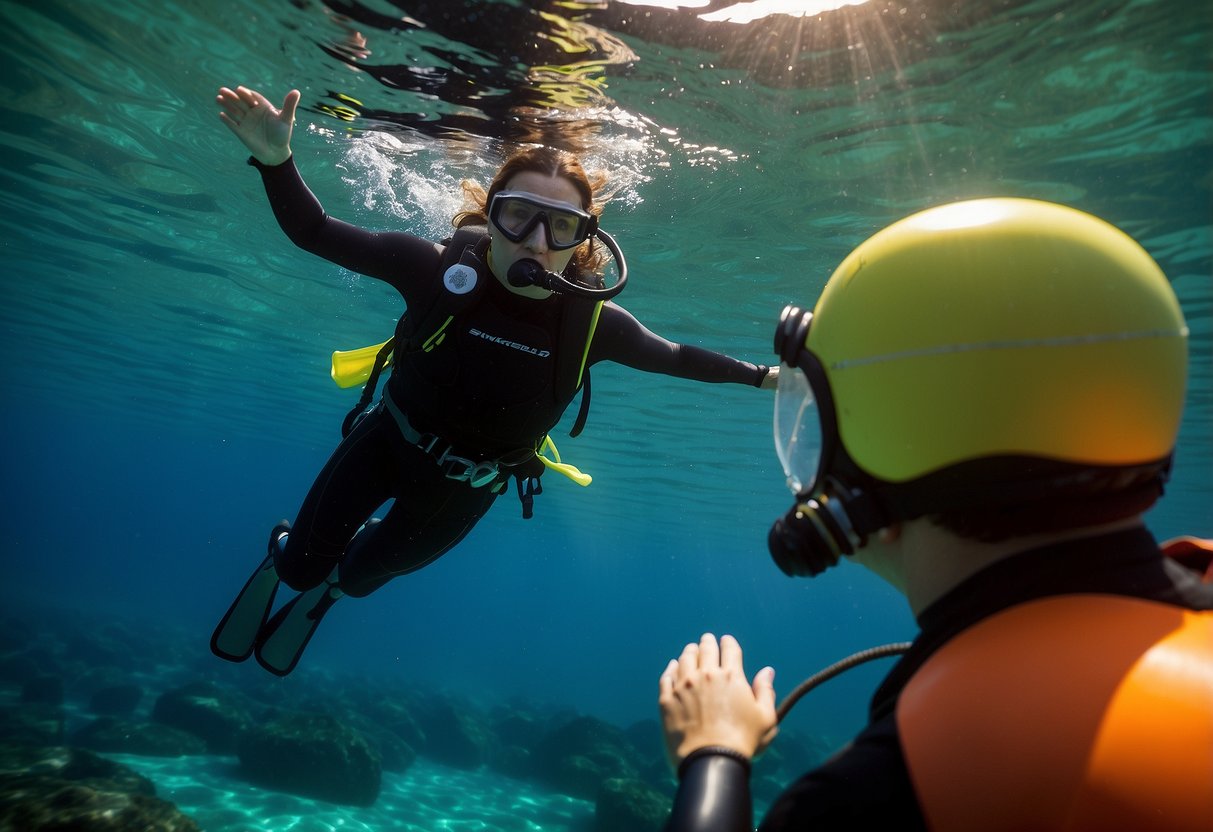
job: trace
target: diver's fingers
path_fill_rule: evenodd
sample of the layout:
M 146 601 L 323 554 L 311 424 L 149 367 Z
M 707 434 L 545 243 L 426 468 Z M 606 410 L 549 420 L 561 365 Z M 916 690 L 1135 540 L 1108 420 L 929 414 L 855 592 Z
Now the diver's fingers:
M 659 678 L 659 700 L 664 700 L 672 695 L 673 687 L 679 664 L 677 659 L 671 659 L 662 673 Z
M 735 670 L 744 675 L 742 655 L 742 650 L 739 643 L 733 636 L 727 634 L 720 637 L 720 666 L 727 670 Z
M 221 87 L 216 97 L 216 103 L 232 116 L 238 117 L 247 111 L 247 107 L 237 94 L 229 88 Z
M 704 633 L 699 644 L 699 668 L 702 670 L 710 670 L 720 667 L 720 653 L 716 638 L 713 633 Z
M 232 119 L 226 112 L 220 112 L 219 115 L 220 120 L 224 123 L 226 127 L 238 136 L 241 135 L 240 127 L 237 122 Z
M 250 109 L 268 105 L 268 100 L 259 92 L 242 85 L 237 87 L 236 92 L 240 98 Z
M 684 648 L 678 660 L 678 678 L 685 678 L 689 675 L 697 670 L 699 665 L 699 645 L 696 643 L 688 643 Z
M 766 666 L 755 675 L 752 685 L 752 688 L 756 702 L 765 714 L 775 714 L 775 694 L 773 683 L 775 672 L 774 668 Z
M 281 111 L 281 116 L 282 120 L 289 124 L 294 122 L 296 109 L 301 98 L 301 94 L 298 90 L 294 89 L 287 93 L 284 99 Z
M 756 675 L 753 682 L 753 693 L 760 712 L 762 721 L 768 727 L 759 738 L 755 751 L 755 755 L 762 753 L 770 744 L 778 733 L 779 729 L 778 714 L 776 706 L 776 699 L 773 683 L 775 672 L 773 668 L 769 666 L 759 671 Z

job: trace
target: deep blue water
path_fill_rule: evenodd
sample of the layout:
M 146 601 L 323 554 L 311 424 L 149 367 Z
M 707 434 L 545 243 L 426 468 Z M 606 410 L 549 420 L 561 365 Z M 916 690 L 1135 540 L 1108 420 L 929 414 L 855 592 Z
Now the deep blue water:
M 561 141 L 610 172 L 616 192 L 602 223 L 626 248 L 633 277 L 621 303 L 668 338 L 767 362 L 775 319 L 786 302 L 812 303 L 836 262 L 860 240 L 907 212 L 962 197 L 1006 194 L 1059 200 L 1107 218 L 1140 240 L 1171 277 L 1191 327 L 1191 384 L 1171 491 L 1149 520 L 1157 535 L 1213 534 L 1213 9 L 1181 0 L 869 3 L 810 17 L 771 16 L 746 25 L 705 20 L 708 9 L 530 2 L 111 2 L 5 0 L 0 6 L 0 232 L 5 260 L 0 321 L 4 603 L 78 607 L 196 633 L 197 651 L 262 552 L 268 527 L 294 510 L 331 449 L 354 395 L 327 379 L 328 352 L 382 341 L 402 310 L 393 292 L 296 251 L 277 230 L 245 153 L 215 117 L 215 88 L 245 83 L 279 99 L 292 86 L 304 91 L 294 150 L 300 168 L 331 214 L 359 224 L 439 236 L 457 205 L 461 178 L 488 179 L 511 140 Z M 812 582 L 784 579 L 765 554 L 766 529 L 790 502 L 770 443 L 771 396 L 753 389 L 708 387 L 606 367 L 595 371 L 594 411 L 583 438 L 557 440 L 565 457 L 596 477 L 587 490 L 550 476 L 530 522 L 505 497 L 458 551 L 367 599 L 342 601 L 328 617 L 300 669 L 365 670 L 434 681 L 489 701 L 522 693 L 624 723 L 655 714 L 656 679 L 666 660 L 705 630 L 737 634 L 752 670 L 773 663 L 781 694 L 810 672 L 861 647 L 912 636 L 912 621 L 900 598 L 858 567 L 846 566 Z M 811 695 L 792 717 L 806 729 L 841 738 L 858 727 L 880 667 L 855 671 Z

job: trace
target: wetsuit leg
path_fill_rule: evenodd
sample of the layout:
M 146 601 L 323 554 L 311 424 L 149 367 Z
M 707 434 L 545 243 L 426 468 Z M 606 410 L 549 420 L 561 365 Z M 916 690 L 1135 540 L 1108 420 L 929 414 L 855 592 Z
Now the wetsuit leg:
M 392 497 L 396 475 L 393 469 L 400 465 L 399 446 L 403 441 L 390 415 L 380 407 L 368 413 L 334 451 L 307 494 L 286 540 L 286 546 L 274 560 L 279 578 L 294 590 L 303 591 L 316 587 L 330 574 L 357 531 L 380 505 Z
M 339 572 L 339 584 L 343 592 L 352 596 L 367 596 L 392 578 L 420 569 L 447 552 L 462 540 L 490 508 L 496 496 L 489 487 L 471 488 L 467 483 L 446 479 L 432 459 L 412 445 L 403 451 L 412 457 L 412 461 L 400 467 L 394 504 L 379 523 L 369 524 L 349 546 Z

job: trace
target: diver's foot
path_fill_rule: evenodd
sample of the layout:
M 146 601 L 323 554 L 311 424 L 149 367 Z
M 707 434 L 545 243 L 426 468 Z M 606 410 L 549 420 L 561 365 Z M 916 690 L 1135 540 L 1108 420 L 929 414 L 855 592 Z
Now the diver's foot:
M 282 551 L 285 547 L 285 540 L 291 529 L 291 523 L 284 518 L 272 529 L 268 545 L 268 553 L 270 557 L 274 557 Z

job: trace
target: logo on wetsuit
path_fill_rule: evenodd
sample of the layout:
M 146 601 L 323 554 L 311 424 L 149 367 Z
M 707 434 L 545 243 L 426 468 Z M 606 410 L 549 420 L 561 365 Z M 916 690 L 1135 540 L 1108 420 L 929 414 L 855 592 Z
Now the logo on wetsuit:
M 508 347 L 543 358 L 549 357 L 551 354 L 549 350 L 543 350 L 486 333 L 475 328 L 469 328 L 470 334 L 496 344 Z
M 442 277 L 445 288 L 454 294 L 463 295 L 475 288 L 478 278 L 476 271 L 471 267 L 460 263 L 456 263 L 446 270 Z

